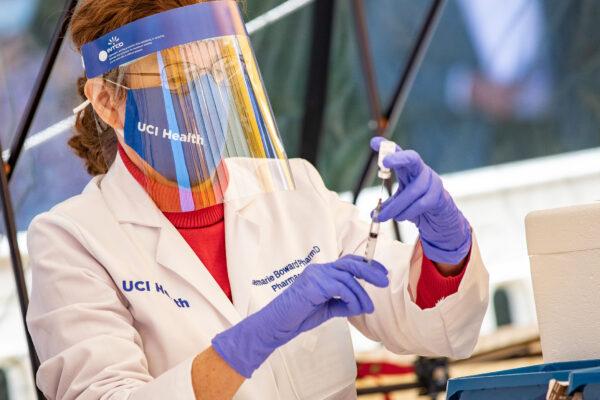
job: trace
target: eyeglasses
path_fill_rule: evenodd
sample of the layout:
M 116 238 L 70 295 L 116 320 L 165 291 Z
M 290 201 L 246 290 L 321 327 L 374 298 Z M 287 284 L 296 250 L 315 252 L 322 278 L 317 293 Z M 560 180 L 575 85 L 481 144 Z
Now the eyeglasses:
M 190 62 L 178 62 L 165 65 L 162 72 L 131 72 L 127 70 L 128 66 L 123 69 L 122 76 L 142 77 L 141 85 L 148 84 L 148 87 L 157 86 L 161 85 L 163 76 L 166 79 L 169 90 L 175 92 L 189 90 L 188 86 L 190 82 L 204 75 L 211 74 L 215 81 L 229 85 L 240 73 L 241 69 L 232 58 L 224 57 L 216 61 L 209 67 L 203 66 Z M 105 77 L 104 80 L 120 88 L 128 90 L 132 87 L 128 86 Z M 91 102 L 87 100 L 74 109 L 72 113 L 77 114 L 89 106 Z
M 239 74 L 239 70 L 234 61 L 229 58 L 221 58 L 215 62 L 209 67 L 190 62 L 178 62 L 165 65 L 161 72 L 132 72 L 127 70 L 123 71 L 125 76 L 135 76 L 148 79 L 152 82 L 162 82 L 164 77 L 170 90 L 179 90 L 183 88 L 187 88 L 187 84 L 201 76 L 210 74 L 218 82 L 223 82 L 227 84 L 233 78 Z

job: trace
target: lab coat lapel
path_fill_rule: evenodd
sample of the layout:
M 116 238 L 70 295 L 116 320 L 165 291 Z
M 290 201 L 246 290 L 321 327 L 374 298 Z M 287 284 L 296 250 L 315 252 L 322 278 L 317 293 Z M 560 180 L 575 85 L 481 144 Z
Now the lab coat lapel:
M 256 160 L 252 160 L 240 158 L 231 158 L 226 160 L 230 182 L 226 193 L 225 214 L 226 252 L 228 269 L 234 305 L 239 314 L 243 317 L 247 316 L 250 312 L 252 304 L 252 280 L 259 261 L 260 251 L 264 243 L 266 226 L 270 225 L 269 216 L 261 212 L 264 200 L 264 193 L 260 188 L 255 173 L 249 173 L 257 167 Z
M 177 274 L 190 284 L 203 295 L 208 302 L 212 304 L 218 313 L 220 313 L 232 324 L 239 322 L 240 318 L 232 304 L 218 284 L 190 247 L 176 229 L 165 217 L 165 223 L 161 228 L 157 246 L 156 259 L 159 264 Z
M 218 284 L 190 247 L 176 229 L 159 210 L 148 195 L 129 173 L 118 155 L 114 164 L 109 172 L 102 182 L 102 190 L 106 199 L 120 223 L 130 223 L 142 226 L 155 227 L 158 235 L 155 258 L 157 263 L 175 273 L 196 289 L 208 302 L 214 306 L 216 313 L 223 315 L 229 323 L 234 324 L 240 321 L 240 316 Z
M 251 303 L 251 292 L 252 274 L 256 269 L 262 237 L 262 225 L 256 220 L 254 199 L 248 199 L 226 203 L 225 210 L 226 254 L 234 306 L 242 318 L 249 314 Z

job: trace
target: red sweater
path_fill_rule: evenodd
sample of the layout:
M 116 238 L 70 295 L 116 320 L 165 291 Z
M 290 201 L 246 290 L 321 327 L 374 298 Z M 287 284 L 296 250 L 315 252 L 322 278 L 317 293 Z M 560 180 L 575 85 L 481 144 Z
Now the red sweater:
M 429 260 L 423 253 L 421 272 L 417 286 L 417 297 L 415 301 L 418 306 L 422 309 L 432 308 L 442 299 L 456 293 L 466 269 L 466 267 L 462 269 L 461 273 L 455 276 L 445 277 L 440 273 L 431 260 Z
M 176 228 L 201 261 L 230 300 L 232 299 L 230 283 L 227 269 L 224 220 L 224 208 L 223 203 L 206 208 L 189 212 L 162 212 Z M 423 256 L 423 260 L 421 274 L 418 282 L 416 303 L 420 308 L 425 309 L 434 307 L 438 301 L 455 293 L 458 289 L 466 268 L 459 275 L 452 277 L 445 277 L 440 274 L 435 266 L 427 257 Z M 126 167 L 139 184 L 144 186 L 145 178 L 142 171 L 138 169 L 119 145 L 119 153 Z
M 230 283 L 227 270 L 225 239 L 224 210 L 223 204 L 214 205 L 200 210 L 188 212 L 183 212 L 163 213 L 176 228 L 201 261 L 230 300 L 232 300 Z

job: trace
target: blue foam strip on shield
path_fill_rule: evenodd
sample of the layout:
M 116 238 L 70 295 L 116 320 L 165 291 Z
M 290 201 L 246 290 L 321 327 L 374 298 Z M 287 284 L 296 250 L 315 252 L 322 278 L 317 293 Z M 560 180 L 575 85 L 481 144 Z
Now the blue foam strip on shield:
M 106 73 L 124 64 L 165 49 L 195 41 L 230 35 L 248 35 L 236 0 L 215 0 L 177 8 L 137 20 L 84 45 L 81 50 L 82 56 L 87 78 L 92 78 Z

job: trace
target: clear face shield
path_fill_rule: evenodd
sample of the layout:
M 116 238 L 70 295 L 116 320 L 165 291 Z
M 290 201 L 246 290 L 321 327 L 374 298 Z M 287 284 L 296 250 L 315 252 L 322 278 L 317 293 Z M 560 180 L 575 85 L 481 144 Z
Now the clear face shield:
M 275 191 L 294 189 L 294 182 L 249 40 L 237 4 L 229 0 L 218 0 L 180 8 L 138 20 L 85 45 L 82 52 L 88 78 L 101 77 L 108 93 L 106 101 L 111 113 L 109 119 L 117 134 L 121 149 L 139 170 L 143 186 L 163 211 L 175 212 L 196 210 L 239 198 Z

